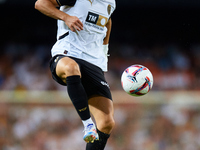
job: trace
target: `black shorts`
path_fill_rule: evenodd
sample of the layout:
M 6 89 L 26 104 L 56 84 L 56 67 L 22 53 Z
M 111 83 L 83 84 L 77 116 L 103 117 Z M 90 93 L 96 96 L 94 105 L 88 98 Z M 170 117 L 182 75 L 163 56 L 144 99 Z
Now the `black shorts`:
M 89 99 L 90 98 L 96 96 L 102 96 L 108 98 L 112 100 L 112 98 L 109 86 L 105 79 L 104 74 L 104 72 L 98 67 L 86 61 L 72 57 L 70 57 L 71 59 L 75 60 L 78 65 L 79 65 L 81 73 L 81 79 L 82 85 L 83 85 Z M 55 69 L 56 71 L 56 66 L 58 61 L 62 58 L 64 57 L 68 57 L 68 56 L 61 55 L 57 55 L 53 57 L 52 57 L 50 61 L 50 68 L 52 75 L 53 79 L 57 82 L 62 85 L 67 86 L 57 75 Z

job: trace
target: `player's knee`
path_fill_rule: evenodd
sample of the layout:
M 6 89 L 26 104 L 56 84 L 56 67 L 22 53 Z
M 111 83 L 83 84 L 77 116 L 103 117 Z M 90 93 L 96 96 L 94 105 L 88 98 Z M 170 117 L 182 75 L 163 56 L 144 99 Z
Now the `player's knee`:
M 80 75 L 80 72 L 79 67 L 77 63 L 72 62 L 67 64 L 66 64 L 63 69 L 66 77 L 69 76 L 76 75 Z
M 106 119 L 105 119 L 101 122 L 101 126 L 102 130 L 106 133 L 110 133 L 114 127 L 115 126 L 115 122 L 113 117 L 110 118 Z
M 110 131 L 114 128 L 115 124 L 115 122 L 113 118 L 110 120 L 109 121 L 107 124 L 107 127 Z

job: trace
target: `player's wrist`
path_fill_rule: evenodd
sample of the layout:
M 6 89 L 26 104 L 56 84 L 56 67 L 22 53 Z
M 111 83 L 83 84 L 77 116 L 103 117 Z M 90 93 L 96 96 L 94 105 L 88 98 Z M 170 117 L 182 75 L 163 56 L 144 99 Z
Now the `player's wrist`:
M 68 22 L 67 21 L 70 16 L 71 15 L 69 15 L 65 13 L 61 16 L 61 20 L 63 20 L 64 22 Z
M 109 44 L 103 44 L 103 51 L 106 56 L 109 56 L 108 52 L 109 48 Z

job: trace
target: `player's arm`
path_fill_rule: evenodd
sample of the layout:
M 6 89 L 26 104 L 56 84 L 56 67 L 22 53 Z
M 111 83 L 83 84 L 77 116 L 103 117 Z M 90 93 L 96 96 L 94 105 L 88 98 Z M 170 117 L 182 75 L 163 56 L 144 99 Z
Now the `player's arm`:
M 106 25 L 107 29 L 106 37 L 104 38 L 103 45 L 103 50 L 106 56 L 109 56 L 108 52 L 108 48 L 110 36 L 112 24 L 111 18 L 110 18 L 107 23 Z
M 107 29 L 106 38 L 105 36 L 103 44 L 105 45 L 109 44 L 110 35 L 112 26 L 112 22 L 111 18 L 110 18 L 107 23 L 106 25 Z
M 75 16 L 71 16 L 63 12 L 56 8 L 59 6 L 64 5 L 66 4 L 60 2 L 62 1 L 59 0 L 37 0 L 35 4 L 35 9 L 39 10 L 39 11 L 47 16 L 48 16 L 55 19 L 63 20 L 68 27 L 73 31 L 78 30 L 78 31 L 83 30 L 83 25 L 81 21 Z M 69 0 L 64 0 L 67 1 L 71 1 Z

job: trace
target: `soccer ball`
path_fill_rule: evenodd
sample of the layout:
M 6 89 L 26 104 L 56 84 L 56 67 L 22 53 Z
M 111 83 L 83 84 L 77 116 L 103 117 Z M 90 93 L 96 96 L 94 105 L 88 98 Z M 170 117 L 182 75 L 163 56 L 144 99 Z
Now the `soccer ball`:
M 121 83 L 123 88 L 125 92 L 133 96 L 141 96 L 147 94 L 151 89 L 153 85 L 153 78 L 152 74 L 149 69 L 144 66 L 140 65 L 133 65 L 124 70 L 124 71 L 121 77 Z

